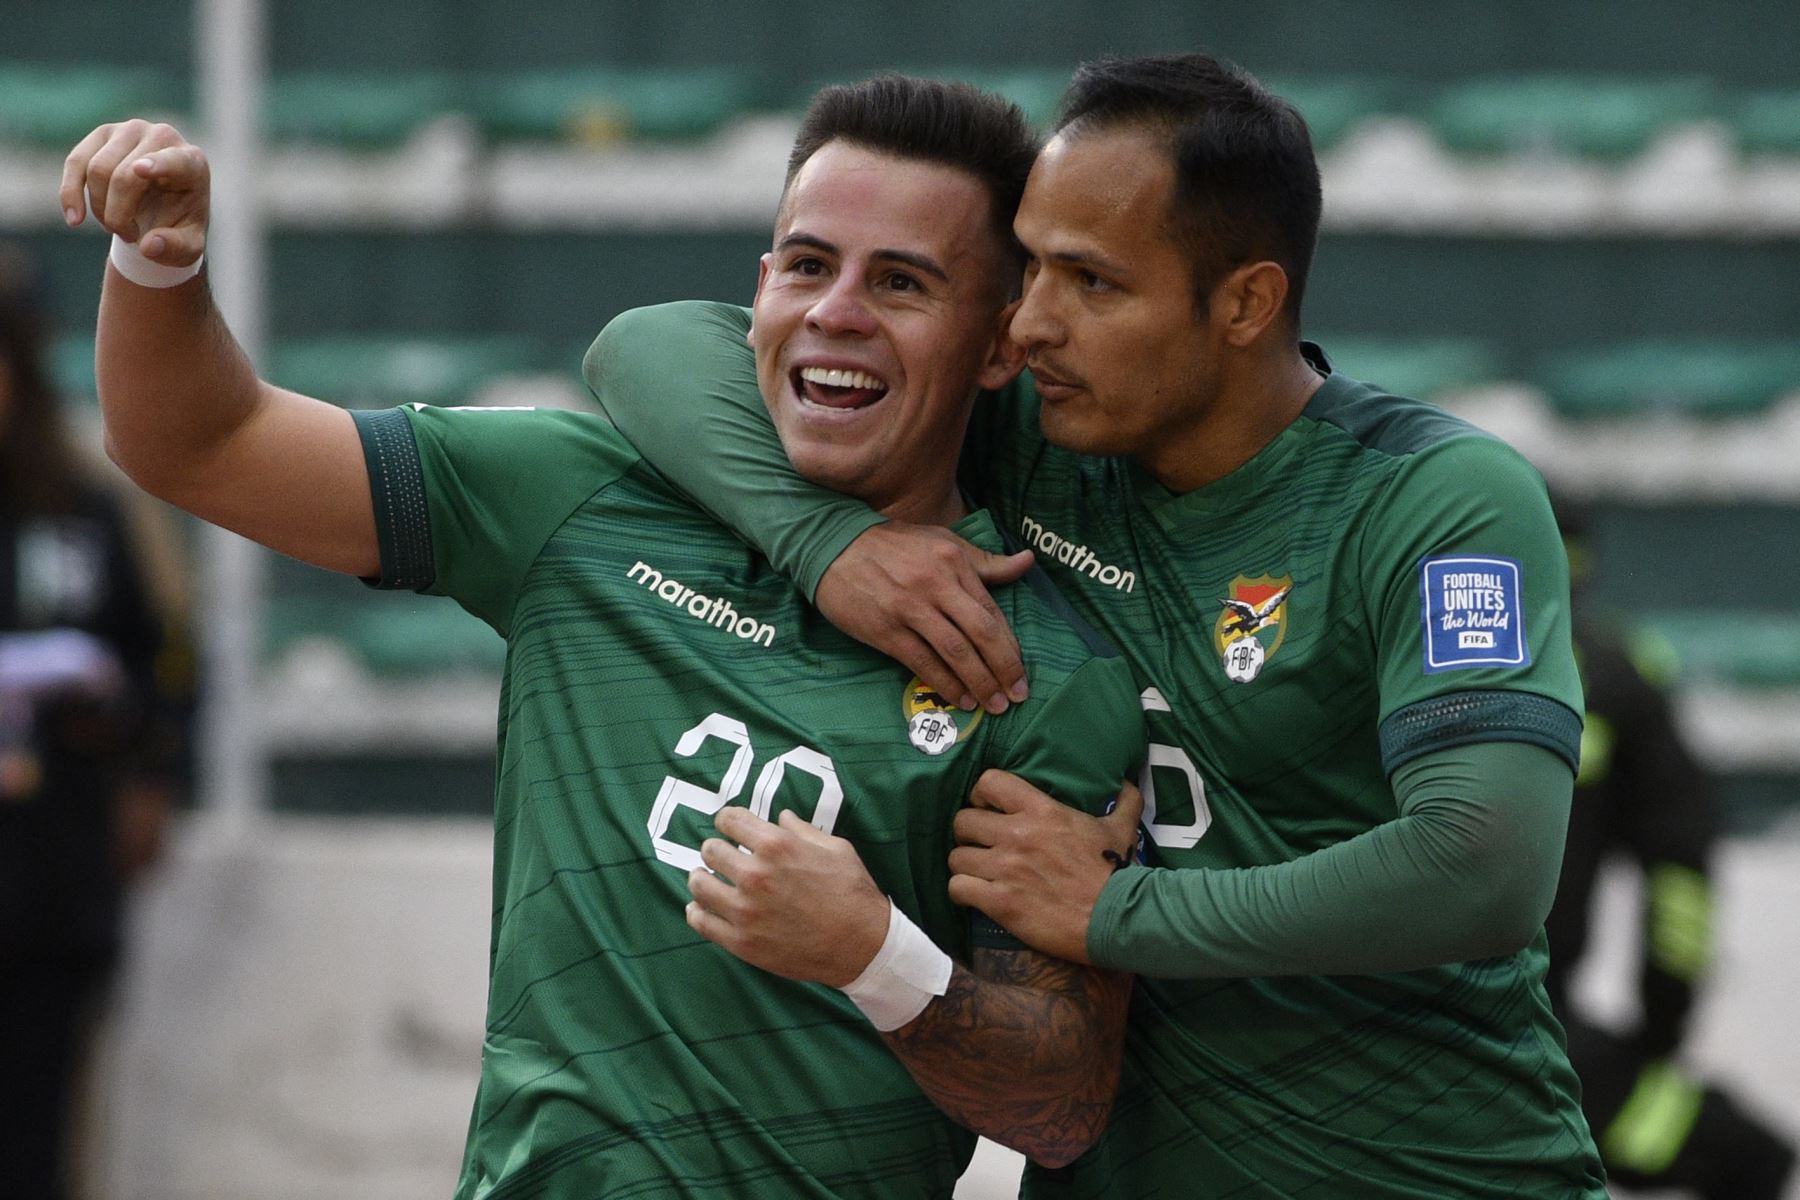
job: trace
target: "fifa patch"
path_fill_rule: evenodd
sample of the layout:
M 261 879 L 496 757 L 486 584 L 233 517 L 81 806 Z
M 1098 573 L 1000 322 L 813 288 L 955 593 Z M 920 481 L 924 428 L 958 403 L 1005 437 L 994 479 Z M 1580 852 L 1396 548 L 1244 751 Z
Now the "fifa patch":
M 1273 657 L 1284 641 L 1288 618 L 1287 600 L 1293 589 L 1292 577 L 1239 576 L 1230 583 L 1228 596 L 1220 600 L 1222 610 L 1214 626 L 1214 641 L 1227 677 L 1236 683 L 1248 683 L 1255 679 L 1268 659 Z
M 930 688 L 915 675 L 904 693 L 902 705 L 902 716 L 906 723 L 908 739 L 917 750 L 931 756 L 941 755 L 970 735 L 986 713 L 980 707 L 971 712 L 964 712 L 952 701 Z
M 1422 615 L 1424 626 L 1424 670 L 1428 674 L 1470 666 L 1529 666 L 1529 652 L 1523 625 L 1521 565 L 1514 559 L 1484 556 L 1448 556 L 1424 559 L 1421 565 Z

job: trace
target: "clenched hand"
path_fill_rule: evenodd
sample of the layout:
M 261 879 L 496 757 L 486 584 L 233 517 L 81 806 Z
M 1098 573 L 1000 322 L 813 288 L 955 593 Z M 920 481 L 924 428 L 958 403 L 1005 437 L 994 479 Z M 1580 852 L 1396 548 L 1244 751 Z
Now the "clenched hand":
M 204 253 L 210 206 L 210 170 L 204 151 L 187 141 L 171 126 L 135 119 L 96 128 L 76 145 L 65 161 L 59 194 L 65 222 L 72 227 L 83 223 L 90 199 L 95 220 L 105 229 L 136 245 L 145 257 L 167 267 L 191 266 Z

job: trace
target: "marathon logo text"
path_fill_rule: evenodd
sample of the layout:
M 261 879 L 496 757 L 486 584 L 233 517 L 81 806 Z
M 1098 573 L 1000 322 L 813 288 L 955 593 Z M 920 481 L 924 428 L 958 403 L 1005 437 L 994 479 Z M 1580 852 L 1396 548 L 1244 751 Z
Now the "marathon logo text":
M 1084 545 L 1075 545 L 1028 516 L 1021 516 L 1020 530 L 1023 537 L 1042 557 L 1053 560 L 1079 572 L 1084 572 L 1102 584 L 1129 593 L 1135 589 L 1135 573 L 1102 562 Z
M 772 647 L 775 636 L 775 627 L 750 617 L 739 614 L 728 599 L 705 596 L 639 560 L 627 572 L 628 579 L 640 584 L 661 598 L 707 624 L 765 647 Z
M 1420 564 L 1424 631 L 1424 668 L 1427 673 L 1474 666 L 1528 666 L 1529 652 L 1523 629 L 1521 566 L 1515 560 L 1493 557 L 1459 556 L 1426 559 Z

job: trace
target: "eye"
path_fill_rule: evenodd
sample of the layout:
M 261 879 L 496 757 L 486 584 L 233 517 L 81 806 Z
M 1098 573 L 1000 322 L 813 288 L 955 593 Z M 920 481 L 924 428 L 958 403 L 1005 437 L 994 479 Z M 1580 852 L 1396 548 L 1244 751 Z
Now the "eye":
M 904 272 L 894 271 L 884 276 L 882 282 L 885 289 L 904 293 L 922 291 L 922 285 L 917 278 Z
M 826 273 L 827 268 L 825 263 L 819 258 L 812 256 L 803 256 L 790 263 L 789 270 L 797 275 L 812 277 L 820 276 Z
M 1082 290 L 1092 293 L 1101 294 L 1114 290 L 1114 285 L 1094 272 L 1087 270 L 1078 270 L 1075 275 Z

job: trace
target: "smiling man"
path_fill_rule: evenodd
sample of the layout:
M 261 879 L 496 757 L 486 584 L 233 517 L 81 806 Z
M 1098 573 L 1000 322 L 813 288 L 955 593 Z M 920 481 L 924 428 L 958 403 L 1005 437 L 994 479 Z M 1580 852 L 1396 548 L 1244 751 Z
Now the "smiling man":
M 1099 802 L 1143 753 L 1130 668 L 1075 621 L 1040 577 L 1000 591 L 983 615 L 1019 631 L 1037 691 L 1001 716 L 949 706 L 901 667 L 834 630 L 754 551 L 681 498 L 597 414 L 407 407 L 356 415 L 258 381 L 222 324 L 196 271 L 207 224 L 205 156 L 169 128 L 130 122 L 97 130 L 70 155 L 61 198 L 72 224 L 91 208 L 116 236 L 97 333 L 100 397 L 114 456 L 147 491 L 295 557 L 381 583 L 450 596 L 508 639 L 497 778 L 494 918 L 486 1042 L 458 1197 L 946 1197 L 973 1151 L 973 1128 L 1053 1165 L 1074 1158 L 1101 1130 L 1115 1088 L 1129 976 L 1048 959 L 951 904 L 946 891 L 953 816 L 983 769 L 1003 766 L 1050 790 Z M 1021 264 L 1006 226 L 1036 147 L 1016 109 L 967 87 L 892 78 L 821 92 L 802 127 L 754 307 L 762 396 L 799 473 L 907 521 L 937 523 L 999 551 L 994 522 L 963 502 L 952 453 L 980 389 L 1004 386 L 1022 366 L 1003 329 Z M 800 909 L 835 951 L 828 962 L 796 962 L 759 938 L 771 908 Z M 681 348 L 703 372 L 723 363 L 756 385 L 740 326 L 727 339 Z M 607 389 L 659 388 L 669 360 Z
M 1103 1138 L 1067 1171 L 1026 1173 L 1028 1196 L 1603 1197 L 1603 1176 L 1545 988 L 1544 918 L 1556 885 L 1581 729 L 1581 695 L 1570 646 L 1567 567 L 1540 477 L 1509 447 L 1438 410 L 1343 376 L 1299 330 L 1321 205 L 1319 176 L 1306 127 L 1294 109 L 1231 66 L 1198 54 L 1086 64 L 1072 81 L 1057 130 L 1035 165 L 1014 225 L 1029 258 L 1024 294 L 1011 328 L 1033 372 L 979 409 L 962 457 L 970 487 L 1040 550 L 1046 571 L 1132 662 L 1153 739 L 1142 780 L 1148 864 L 1124 865 L 1135 813 L 1098 821 L 999 771 L 984 777 L 958 823 L 952 890 L 1040 950 L 1138 972 L 1118 1103 Z M 729 338 L 747 317 L 711 306 L 671 307 L 627 318 L 666 364 L 660 409 L 603 393 L 611 415 L 660 468 L 763 545 L 837 624 L 911 663 L 946 695 L 994 697 L 1013 679 L 1003 640 L 957 616 L 977 603 L 964 555 L 938 531 L 906 528 L 821 490 L 796 491 L 753 392 L 712 361 L 690 376 L 684 340 Z

